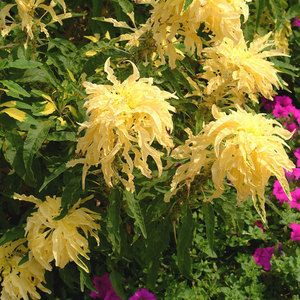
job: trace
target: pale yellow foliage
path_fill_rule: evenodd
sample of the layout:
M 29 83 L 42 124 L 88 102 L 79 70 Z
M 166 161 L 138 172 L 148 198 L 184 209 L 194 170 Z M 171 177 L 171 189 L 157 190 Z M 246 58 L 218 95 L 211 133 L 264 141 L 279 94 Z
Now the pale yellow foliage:
M 173 156 L 175 158 L 190 158 L 189 162 L 179 167 L 176 172 L 171 185 L 171 193 L 174 194 L 179 183 L 184 183 L 189 184 L 207 163 L 213 162 L 211 169 L 212 179 L 216 190 L 210 198 L 210 200 L 219 196 L 224 192 L 224 177 L 231 181 L 237 192 L 238 203 L 247 200 L 248 196 L 251 196 L 255 207 L 264 221 L 266 220 L 264 205 L 265 201 L 264 193 L 270 176 L 274 176 L 278 179 L 287 195 L 291 199 L 289 187 L 285 176 L 284 169 L 291 171 L 294 165 L 289 159 L 285 151 L 283 146 L 287 144 L 283 141 L 290 138 L 293 134 L 283 128 L 277 121 L 265 118 L 263 114 L 255 114 L 249 113 L 239 107 L 228 115 L 217 110 L 216 106 L 213 106 L 213 115 L 217 120 L 211 122 L 205 126 L 200 134 L 196 136 L 191 135 L 184 145 L 177 148 Z M 207 149 L 213 149 L 210 156 Z
M 289 53 L 289 45 L 288 38 L 292 33 L 291 24 L 290 22 L 286 22 L 282 28 L 278 31 L 275 31 L 274 36 L 275 48 L 287 54 Z
M 2 281 L 1 285 L 2 287 L 1 300 L 16 300 L 20 299 L 29 300 L 28 294 L 32 300 L 39 299 L 41 298 L 37 290 L 37 288 L 44 292 L 51 293 L 51 291 L 47 289 L 42 285 L 45 283 L 44 275 L 46 270 L 29 254 L 29 260 L 22 264 L 18 265 L 22 259 L 26 256 L 28 250 L 24 245 L 27 239 L 23 238 L 15 241 L 12 241 L 0 246 L 0 272 Z
M 99 245 L 99 238 L 95 231 L 100 230 L 100 225 L 95 222 L 101 218 L 98 214 L 84 207 L 79 207 L 84 200 L 79 200 L 68 212 L 64 217 L 59 220 L 53 220 L 60 215 L 62 210 L 61 203 L 61 197 L 52 196 L 54 197 L 47 196 L 45 202 L 33 196 L 20 195 L 15 193 L 13 198 L 31 202 L 35 204 L 37 211 L 33 212 L 27 219 L 25 230 L 28 241 L 28 246 L 33 256 L 45 269 L 50 270 L 53 268 L 50 264 L 55 259 L 55 265 L 63 269 L 67 263 L 73 261 L 79 266 L 87 272 L 89 272 L 88 268 L 79 255 L 83 256 L 84 258 L 89 259 L 88 237 L 89 234 L 96 239 Z
M 141 29 L 136 30 L 134 34 L 127 34 L 121 37 L 125 40 L 130 40 L 129 45 L 134 45 L 139 37 L 145 32 L 151 30 L 157 47 L 157 52 L 164 65 L 165 59 L 164 55 L 168 56 L 170 65 L 173 69 L 176 67 L 175 63 L 176 59 L 181 59 L 185 56 L 175 48 L 174 44 L 184 41 L 185 51 L 192 54 L 196 51 L 199 56 L 202 49 L 202 43 L 201 39 L 197 34 L 201 24 L 204 23 L 207 31 L 213 31 L 215 41 L 221 41 L 225 36 L 233 40 L 238 41 L 242 35 L 240 18 L 243 14 L 246 21 L 250 12 L 245 0 L 194 0 L 184 12 L 184 8 L 185 0 L 154 0 L 149 2 L 153 7 L 149 20 L 143 25 Z
M 51 24 L 57 22 L 62 26 L 62 20 L 71 17 L 71 13 L 66 13 L 66 6 L 64 0 L 51 1 L 49 5 L 44 4 L 45 0 L 15 0 L 16 4 L 9 4 L 4 7 L 0 12 L 0 25 L 1 35 L 4 36 L 8 34 L 13 28 L 17 26 L 21 26 L 21 29 L 26 32 L 29 38 L 32 39 L 34 38 L 33 31 L 34 26 L 38 26 L 42 32 L 49 36 L 46 26 Z M 11 8 L 17 4 L 18 13 L 21 23 L 18 23 L 10 14 Z M 63 13 L 58 16 L 54 10 L 54 8 L 58 3 L 63 9 Z M 47 24 L 42 21 L 46 14 L 50 13 L 52 20 Z M 41 17 L 36 16 L 39 9 L 44 11 Z
M 81 125 L 79 131 L 86 129 L 85 135 L 79 139 L 76 152 L 86 157 L 69 162 L 68 167 L 80 163 L 84 164 L 82 177 L 84 184 L 87 171 L 92 166 L 100 165 L 107 185 L 112 187 L 112 177 L 119 177 L 116 163 L 120 166 L 122 172 L 126 174 L 127 179 L 119 178 L 128 190 L 134 191 L 133 172 L 134 167 L 139 168 L 144 176 L 151 178 L 152 174 L 147 163 L 148 156 L 152 157 L 157 165 L 160 177 L 163 169 L 161 159 L 162 153 L 151 146 L 155 140 L 168 151 L 173 147 L 173 143 L 167 131 L 173 128 L 171 112 L 176 111 L 165 99 L 177 97 L 172 94 L 161 90 L 153 84 L 153 78 L 140 78 L 139 72 L 136 66 L 132 63 L 134 73 L 121 83 L 114 75 L 108 58 L 105 64 L 105 71 L 108 79 L 114 85 L 99 85 L 88 82 L 84 83 L 89 100 L 85 103 L 89 120 Z
M 248 95 L 252 101 L 257 102 L 259 94 L 263 95 L 266 99 L 271 99 L 274 94 L 273 86 L 278 89 L 281 85 L 277 76 L 277 71 L 274 67 L 273 63 L 266 59 L 272 56 L 284 55 L 282 52 L 274 50 L 263 50 L 273 45 L 273 42 L 268 42 L 271 32 L 263 37 L 257 37 L 248 47 L 243 38 L 236 45 L 231 39 L 225 38 L 221 44 L 213 47 L 205 48 L 206 59 L 203 67 L 205 71 L 202 77 L 208 80 L 206 92 L 209 95 L 218 89 L 224 89 L 229 95 L 231 88 L 233 94 L 239 93 Z

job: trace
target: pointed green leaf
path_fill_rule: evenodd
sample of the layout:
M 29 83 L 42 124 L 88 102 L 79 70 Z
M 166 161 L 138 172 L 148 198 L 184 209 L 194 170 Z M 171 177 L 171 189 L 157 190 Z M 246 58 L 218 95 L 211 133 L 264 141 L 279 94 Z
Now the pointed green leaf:
M 19 239 L 23 237 L 24 237 L 25 233 L 24 228 L 19 226 L 16 226 L 12 228 L 7 230 L 2 236 L 0 240 L 0 246 L 1 246 L 8 242 Z
M 215 218 L 214 214 L 214 210 L 211 203 L 207 202 L 209 203 L 203 203 L 202 207 L 203 211 L 204 218 L 206 227 L 206 234 L 208 239 L 208 243 L 211 250 L 214 251 L 214 230 L 215 222 L 214 218 Z
M 121 242 L 120 235 L 120 229 L 121 219 L 120 215 L 121 211 L 122 195 L 117 189 L 111 189 L 110 195 L 109 198 L 109 204 L 107 214 L 107 226 L 108 238 L 110 241 L 112 245 L 114 253 L 115 252 L 120 253 Z
M 39 192 L 40 192 L 53 180 L 65 171 L 67 170 L 66 164 L 64 164 L 62 165 L 55 170 L 51 175 L 46 178 L 42 186 L 40 187 Z
M 144 216 L 143 216 L 139 202 L 134 196 L 133 194 L 127 191 L 124 191 L 124 197 L 126 201 L 127 205 L 126 210 L 129 216 L 133 218 L 135 220 L 135 224 L 138 226 L 142 233 L 145 238 L 147 238 L 146 227 L 145 228 Z
M 18 95 L 21 95 L 25 97 L 30 97 L 31 95 L 18 84 L 16 82 L 9 80 L 1 80 L 0 82 L 5 86 L 7 87 L 9 91 Z
M 189 205 L 186 203 L 182 208 L 181 224 L 178 231 L 177 252 L 178 267 L 182 275 L 183 275 L 187 278 L 191 279 L 192 260 L 189 254 L 189 249 L 192 244 L 194 228 L 194 223 Z
M 35 155 L 40 148 L 47 137 L 47 136 L 52 124 L 52 121 L 48 120 L 50 121 L 42 122 L 38 125 L 40 126 L 32 126 L 29 130 L 26 139 L 24 143 L 23 156 L 25 168 L 27 173 L 29 177 L 33 179 L 35 177 L 32 170 L 32 163 L 34 155 Z
M 23 59 L 18 59 L 12 62 L 9 62 L 6 67 L 7 68 L 11 67 L 19 69 L 25 69 L 36 68 L 42 66 L 42 63 L 35 61 L 30 61 Z
M 265 8 L 265 0 L 255 0 L 256 10 L 256 31 L 258 27 L 259 26 L 262 14 Z

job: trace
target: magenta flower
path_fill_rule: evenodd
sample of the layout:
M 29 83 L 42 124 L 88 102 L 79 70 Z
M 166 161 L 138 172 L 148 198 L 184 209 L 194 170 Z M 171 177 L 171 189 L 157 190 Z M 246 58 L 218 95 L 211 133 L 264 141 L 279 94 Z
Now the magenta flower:
M 257 265 L 258 265 L 262 266 L 264 270 L 268 271 L 271 270 L 271 266 L 270 261 L 274 253 L 275 245 L 274 247 L 258 248 L 256 249 L 254 254 L 253 256 Z M 280 242 L 278 245 L 278 248 L 282 247 L 281 246 Z
M 277 104 L 277 103 L 282 106 L 284 107 L 288 107 L 288 106 L 292 105 L 292 99 L 290 97 L 286 96 L 276 96 L 274 99 L 275 103 Z
M 293 168 L 291 172 L 287 172 L 285 169 L 285 175 L 288 181 L 292 181 L 297 180 L 300 178 L 300 168 Z
M 156 300 L 156 296 L 151 293 L 146 289 L 142 288 L 141 290 L 136 291 L 134 295 L 129 298 L 128 300 Z
M 298 149 L 293 152 L 297 159 L 297 163 L 296 166 L 299 167 L 300 167 L 300 146 Z
M 294 20 L 293 24 L 291 24 L 295 27 L 300 27 L 300 20 L 297 16 Z
M 299 212 L 300 210 L 300 188 L 296 188 L 295 190 L 291 192 L 292 200 L 290 203 L 290 207 L 293 207 L 298 208 Z
M 108 272 L 101 277 L 95 277 L 93 281 L 94 285 L 98 292 L 99 293 L 97 293 L 93 291 L 90 293 L 90 297 L 95 298 L 101 298 L 105 300 L 121 300 L 123 299 L 119 297 L 114 290 L 111 284 L 111 283 Z
M 292 231 L 291 236 L 292 240 L 296 241 L 300 241 L 300 225 L 294 224 L 296 223 L 291 223 L 290 226 L 292 229 Z
M 275 195 L 275 196 L 280 202 L 282 204 L 285 202 L 290 202 L 290 201 L 284 191 L 281 185 L 277 179 L 274 183 L 273 187 L 274 187 L 273 191 L 273 195 Z
M 270 262 L 271 258 L 274 253 L 274 248 L 276 247 L 267 247 L 265 248 L 257 248 L 253 256 L 255 260 L 256 264 L 262 266 L 264 270 L 268 271 L 271 270 L 271 266 Z
M 260 220 L 256 220 L 258 221 L 255 221 L 254 226 L 256 226 L 262 229 L 264 233 L 266 231 L 263 226 L 263 224 Z

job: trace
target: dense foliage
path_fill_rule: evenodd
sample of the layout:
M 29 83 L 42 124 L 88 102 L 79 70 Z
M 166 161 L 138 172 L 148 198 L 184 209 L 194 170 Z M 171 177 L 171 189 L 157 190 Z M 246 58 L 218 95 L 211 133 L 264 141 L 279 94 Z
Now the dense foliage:
M 300 289 L 300 144 L 300 19 L 300 3 L 296 0 L 71 0 L 1 0 L 0 5 L 0 234 L 0 263 L 1 299 L 89 299 L 93 297 L 109 299 L 248 299 L 299 299 Z

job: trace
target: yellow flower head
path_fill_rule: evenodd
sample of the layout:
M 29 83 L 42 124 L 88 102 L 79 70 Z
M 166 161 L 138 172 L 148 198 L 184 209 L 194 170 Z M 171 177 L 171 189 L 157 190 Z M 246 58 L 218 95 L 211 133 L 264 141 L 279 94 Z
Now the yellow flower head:
M 58 22 L 62 26 L 62 20 L 71 17 L 71 13 L 66 13 L 66 6 L 64 0 L 51 1 L 49 5 L 44 4 L 45 0 L 15 0 L 17 7 L 19 16 L 21 20 L 21 28 L 26 31 L 31 40 L 34 38 L 33 32 L 32 30 L 35 25 L 39 26 L 42 32 L 44 32 L 47 36 L 49 35 L 46 26 L 53 23 Z M 19 25 L 19 24 L 15 22 L 9 13 L 10 9 L 16 4 L 7 4 L 0 12 L 0 28 L 2 36 L 4 36 L 8 34 L 10 30 Z M 63 9 L 64 13 L 59 15 L 58 16 L 54 10 L 54 7 L 59 3 Z M 47 24 L 43 23 L 42 20 L 48 12 L 51 16 L 52 20 Z M 44 11 L 40 19 L 37 15 L 38 10 Z
M 14 199 L 17 199 L 31 202 L 35 204 L 37 209 L 32 215 L 27 218 L 27 223 L 25 229 L 28 241 L 28 246 L 33 256 L 46 270 L 52 270 L 50 263 L 54 258 L 56 267 L 64 268 L 68 262 L 73 261 L 79 266 L 87 272 L 89 272 L 88 268 L 79 256 L 80 255 L 88 259 L 89 248 L 88 247 L 88 234 L 94 237 L 99 245 L 99 236 L 93 231 L 100 230 L 100 225 L 96 223 L 96 220 L 101 218 L 98 214 L 86 208 L 78 206 L 84 201 L 78 201 L 68 212 L 66 216 L 59 220 L 53 220 L 59 216 L 62 210 L 61 205 L 61 197 L 46 197 L 46 202 L 31 196 L 20 195 L 15 192 Z
M 201 38 L 196 34 L 203 22 L 207 30 L 211 30 L 215 36 L 215 40 L 222 40 L 225 36 L 238 41 L 242 35 L 240 19 L 241 15 L 244 15 L 245 20 L 248 18 L 249 10 L 245 0 L 195 0 L 185 9 L 186 0 L 155 0 L 149 2 L 153 7 L 150 18 L 144 26 L 136 32 L 131 35 L 134 41 L 146 30 L 152 30 L 153 36 L 157 46 L 157 51 L 164 65 L 165 61 L 164 55 L 168 56 L 170 65 L 173 69 L 176 67 L 175 63 L 176 59 L 184 59 L 183 53 L 174 47 L 174 44 L 181 42 L 183 40 L 185 47 L 185 51 L 193 54 L 197 49 L 197 54 L 200 55 L 202 48 Z M 131 38 L 127 33 L 126 38 Z
M 51 291 L 43 287 L 45 270 L 35 259 L 29 255 L 29 260 L 22 264 L 18 265 L 21 260 L 26 256 L 28 250 L 24 245 L 27 239 L 20 239 L 15 241 L 9 242 L 0 247 L 0 272 L 2 281 L 1 286 L 2 286 L 1 299 L 4 300 L 16 300 L 20 299 L 29 300 L 28 294 L 32 300 L 39 299 L 41 298 L 37 290 L 37 288 L 44 292 L 51 293 Z
M 223 181 L 225 176 L 230 180 L 237 191 L 237 196 L 238 202 L 247 200 L 248 196 L 252 197 L 256 209 L 264 221 L 266 220 L 264 205 L 265 201 L 264 194 L 269 178 L 273 175 L 277 177 L 287 195 L 291 199 L 289 187 L 285 175 L 284 169 L 291 171 L 294 165 L 289 159 L 284 149 L 283 145 L 287 145 L 283 139 L 288 139 L 293 135 L 289 131 L 285 129 L 275 120 L 266 119 L 263 114 L 256 114 L 248 113 L 239 107 L 228 115 L 219 112 L 215 106 L 213 106 L 213 115 L 217 120 L 211 122 L 205 126 L 200 134 L 195 137 L 191 136 L 184 146 L 176 153 L 176 158 L 191 158 L 186 166 L 181 166 L 177 171 L 173 180 L 171 192 L 177 187 L 178 183 L 188 179 L 190 183 L 196 173 L 197 175 L 208 162 L 213 162 L 211 170 L 213 182 L 216 190 L 210 199 L 216 198 L 222 194 L 224 190 L 224 186 Z M 211 157 L 207 152 L 209 148 L 213 149 Z M 190 143 L 190 150 L 186 148 Z M 184 172 L 184 176 L 179 176 Z
M 274 94 L 273 85 L 278 89 L 280 85 L 277 75 L 277 71 L 274 67 L 272 62 L 270 62 L 265 58 L 272 56 L 284 55 L 283 53 L 273 50 L 264 51 L 265 48 L 274 44 L 268 42 L 271 32 L 263 37 L 257 38 L 252 42 L 248 49 L 246 42 L 242 38 L 236 46 L 231 39 L 225 38 L 220 45 L 205 49 L 207 59 L 205 61 L 204 68 L 205 72 L 203 78 L 208 79 L 207 94 L 209 95 L 220 87 L 226 86 L 233 89 L 237 88 L 241 94 L 247 94 L 253 102 L 258 102 L 257 97 L 260 92 L 266 99 L 271 99 Z
M 84 183 L 87 171 L 92 166 L 97 166 L 101 163 L 101 167 L 106 183 L 112 188 L 112 180 L 113 176 L 118 176 L 118 172 L 115 168 L 114 162 L 122 168 L 122 172 L 126 174 L 127 179 L 119 178 L 128 190 L 134 191 L 133 177 L 133 173 L 134 166 L 140 169 L 144 176 L 151 177 L 151 171 L 148 166 L 147 161 L 148 156 L 152 157 L 157 165 L 160 177 L 162 170 L 162 166 L 161 157 L 163 153 L 151 146 L 155 139 L 161 145 L 169 151 L 173 146 L 173 142 L 167 132 L 173 128 L 172 117 L 170 111 L 175 112 L 175 108 L 173 107 L 165 100 L 172 97 L 177 98 L 172 94 L 166 91 L 162 91 L 157 87 L 153 85 L 153 78 L 139 78 L 139 72 L 136 66 L 132 63 L 134 72 L 122 83 L 116 79 L 110 66 L 110 60 L 108 59 L 105 64 L 104 70 L 108 75 L 107 77 L 114 85 L 98 85 L 87 82 L 83 83 L 89 96 L 85 105 L 89 116 L 89 120 L 81 125 L 79 131 L 86 129 L 85 135 L 79 139 L 76 152 L 80 153 L 86 157 L 69 162 L 67 166 L 72 166 L 78 163 L 83 163 L 83 185 Z

